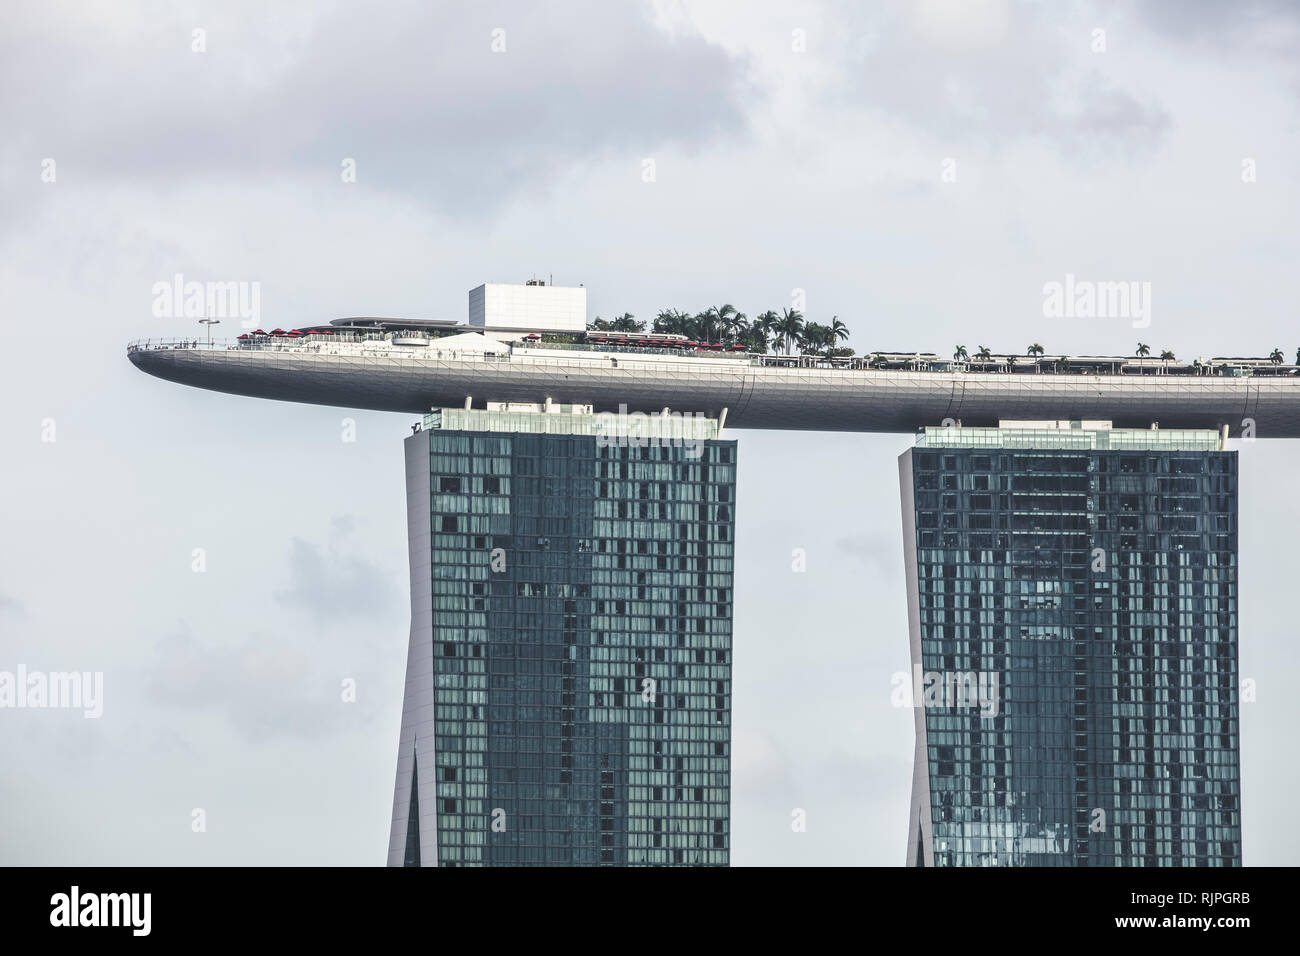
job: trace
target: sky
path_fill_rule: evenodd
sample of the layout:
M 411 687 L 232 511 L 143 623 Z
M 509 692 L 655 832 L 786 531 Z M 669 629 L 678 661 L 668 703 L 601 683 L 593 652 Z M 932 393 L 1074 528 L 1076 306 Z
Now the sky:
M 857 352 L 975 350 L 1131 354 L 1138 340 L 1185 357 L 1293 352 L 1300 343 L 1291 288 L 1300 254 L 1300 7 L 1280 2 L 1015 3 L 1008 0 L 757 3 L 6 3 L 0 11 L 0 456 L 0 670 L 102 672 L 101 716 L 70 709 L 0 709 L 0 864 L 382 864 L 386 859 L 409 619 L 401 441 L 415 417 L 263 401 L 173 385 L 139 373 L 125 357 L 132 338 L 201 335 L 193 319 L 155 316 L 153 285 L 174 279 L 259 283 L 262 326 L 288 328 L 354 314 L 464 319 L 469 288 L 538 276 L 587 287 L 592 317 L 733 304 L 749 316 L 801 302 L 809 320 L 847 322 Z M 739 443 L 734 658 L 732 858 L 733 865 L 900 865 L 905 861 L 914 718 L 891 702 L 891 676 L 909 669 L 896 460 L 909 436 L 728 431 Z M 1257 688 L 1241 711 L 1244 859 L 1248 865 L 1300 863 L 1295 814 L 1300 667 L 1291 603 L 1300 502 L 1293 493 L 1300 443 L 1233 441 L 1240 452 L 1240 670 Z M 1121 318 L 1048 317 L 1043 287 L 1066 278 L 1150 283 L 1149 327 Z

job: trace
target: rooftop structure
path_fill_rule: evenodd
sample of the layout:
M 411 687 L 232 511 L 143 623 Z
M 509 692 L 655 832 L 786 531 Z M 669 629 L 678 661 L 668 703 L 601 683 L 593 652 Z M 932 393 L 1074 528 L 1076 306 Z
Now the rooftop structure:
M 524 285 L 495 283 L 487 283 L 469 291 L 469 327 L 488 330 L 531 330 L 553 332 L 585 332 L 587 324 L 585 288 L 560 287 L 546 284 L 539 280 L 531 280 Z

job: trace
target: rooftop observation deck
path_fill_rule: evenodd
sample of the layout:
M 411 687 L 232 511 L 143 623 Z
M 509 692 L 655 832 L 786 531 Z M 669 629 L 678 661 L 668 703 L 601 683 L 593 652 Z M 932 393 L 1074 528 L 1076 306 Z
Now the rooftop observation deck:
M 236 340 L 206 342 L 201 338 L 135 341 L 128 346 L 129 359 L 143 370 L 168 380 L 234 394 L 345 407 L 423 413 L 434 407 L 484 407 L 487 402 L 590 404 L 598 411 L 660 412 L 663 408 L 706 413 L 729 427 L 913 433 L 920 427 L 948 423 L 993 427 L 1002 419 L 1111 420 L 1117 428 L 1230 429 L 1232 436 L 1300 437 L 1300 367 L 1271 358 L 1215 357 L 1182 362 L 1149 357 L 992 354 L 954 361 L 933 353 L 876 351 L 863 356 L 768 355 L 711 343 L 594 334 L 556 336 L 491 330 L 486 336 L 461 326 L 408 329 L 327 328 L 251 333 Z

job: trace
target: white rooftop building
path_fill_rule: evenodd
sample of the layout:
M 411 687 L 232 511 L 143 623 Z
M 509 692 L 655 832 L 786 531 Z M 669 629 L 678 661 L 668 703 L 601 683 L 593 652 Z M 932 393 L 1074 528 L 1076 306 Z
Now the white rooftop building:
M 587 325 L 585 288 L 549 286 L 540 280 L 531 280 L 525 284 L 487 283 L 469 291 L 468 325 L 481 329 L 520 330 L 555 332 L 583 332 Z

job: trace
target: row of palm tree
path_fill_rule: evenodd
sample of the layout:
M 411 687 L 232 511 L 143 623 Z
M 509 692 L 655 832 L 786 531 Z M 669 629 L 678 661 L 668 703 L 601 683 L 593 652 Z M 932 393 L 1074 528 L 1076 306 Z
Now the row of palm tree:
M 1275 347 L 1268 357 L 1272 365 L 1281 365 L 1285 360 L 1285 356 L 1281 349 Z M 1138 342 L 1135 355 L 1139 357 L 1147 357 L 1150 353 L 1150 347 L 1146 343 Z M 1164 350 L 1160 354 L 1161 361 L 1175 361 L 1175 355 L 1172 351 Z M 1198 369 L 1204 367 L 1198 358 L 1191 364 Z M 1300 347 L 1296 351 L 1296 365 L 1300 367 Z
M 959 344 L 954 347 L 953 360 L 957 362 L 970 361 L 971 357 L 966 346 Z M 1041 358 L 1045 353 L 1045 348 L 1039 343 L 1035 342 L 1026 347 L 1026 355 L 1031 358 Z M 976 360 L 983 362 L 991 362 L 994 357 L 991 349 L 986 346 L 979 346 L 975 356 Z M 869 360 L 869 366 L 879 366 L 888 363 L 881 353 L 873 353 Z M 1163 350 L 1158 357 L 1166 364 L 1176 360 L 1175 353 L 1170 350 Z M 1151 354 L 1149 345 L 1139 342 L 1135 354 L 1138 358 Z M 1000 360 L 1010 367 L 1017 365 L 1017 356 L 1009 353 Z M 1282 361 L 1282 353 L 1275 349 L 1270 358 L 1276 366 Z M 1070 364 L 1068 358 L 1063 357 L 1055 363 L 1059 366 L 1066 366 Z M 1199 370 L 1202 366 L 1198 359 L 1193 365 Z M 1300 365 L 1300 349 L 1297 349 L 1297 365 Z
M 1171 362 L 1177 361 L 1176 355 L 1171 349 L 1160 350 L 1159 358 L 1165 368 Z M 970 357 L 967 348 L 963 345 L 957 345 L 954 350 L 953 357 L 955 361 L 968 361 Z M 1276 347 L 1267 357 L 1274 366 L 1282 364 L 1285 359 L 1284 353 Z M 1038 343 L 1033 343 L 1026 348 L 1026 354 L 1031 357 L 1041 357 L 1044 353 L 1044 347 Z M 1135 356 L 1141 358 L 1148 357 L 1151 353 L 1151 348 L 1148 343 L 1138 342 L 1135 351 Z M 980 346 L 976 354 L 976 358 L 983 361 L 992 360 L 992 351 L 986 346 Z M 1192 362 L 1192 367 L 1198 374 L 1206 368 L 1199 358 Z M 1006 357 L 1008 365 L 1014 365 L 1016 360 L 1014 354 Z M 1300 367 L 1300 347 L 1296 351 L 1296 365 Z M 874 361 L 880 356 L 874 356 L 871 364 L 883 364 L 883 359 L 878 363 Z
M 624 313 L 623 315 L 611 320 L 604 320 L 598 316 L 590 322 L 588 328 L 593 331 L 606 332 L 645 332 L 645 323 L 636 321 L 632 313 Z
M 1174 351 L 1165 349 L 1160 352 L 1159 357 L 1162 363 L 1162 368 L 1167 367 L 1168 363 L 1177 360 Z M 1150 346 L 1146 343 L 1138 342 L 1135 351 L 1135 357 L 1144 358 L 1149 356 L 1151 351 Z M 1193 366 L 1197 374 L 1201 373 L 1202 365 L 1198 359 L 1193 362 Z
M 1281 365 L 1285 360 L 1285 356 L 1281 349 L 1276 348 L 1267 356 L 1273 365 Z M 1150 353 L 1149 345 L 1139 342 L 1135 353 L 1136 357 L 1147 357 Z M 1173 351 L 1165 350 L 1160 353 L 1161 360 L 1168 361 L 1176 360 Z M 1296 365 L 1300 366 L 1300 347 L 1296 352 Z M 1203 366 L 1198 358 L 1192 365 L 1198 369 Z
M 751 319 L 729 303 L 692 314 L 673 309 L 659 311 L 650 330 L 654 333 L 683 335 L 692 340 L 730 345 L 743 344 L 749 351 L 757 353 L 851 355 L 853 351 L 839 344 L 849 337 L 849 328 L 835 316 L 826 324 L 806 321 L 801 311 L 787 308 L 779 312 L 768 310 Z M 645 332 L 645 323 L 636 321 L 630 313 L 611 320 L 595 319 L 590 324 L 590 330 L 606 332 Z
M 1267 356 L 1273 365 L 1281 365 L 1285 360 L 1285 356 L 1281 349 L 1276 348 Z M 1150 356 L 1151 348 L 1148 343 L 1138 342 L 1135 351 L 1135 357 L 1144 358 Z M 955 361 L 965 361 L 969 359 L 969 353 L 964 345 L 956 345 L 953 356 Z M 1164 365 L 1176 361 L 1176 354 L 1170 349 L 1161 350 L 1158 357 Z M 1032 357 L 1041 357 L 1044 353 L 1044 347 L 1037 343 L 1032 343 L 1026 350 L 1026 354 Z M 976 355 L 978 359 L 986 361 L 991 360 L 992 352 L 987 346 L 981 346 Z M 1199 372 L 1207 367 L 1199 359 L 1192 361 L 1192 367 Z M 1297 348 L 1295 365 L 1300 366 L 1300 348 Z M 1015 364 L 1015 355 L 1007 356 L 1009 364 Z
M 828 325 L 806 321 L 800 310 L 765 311 L 751 320 L 729 303 L 707 309 L 694 315 L 676 310 L 663 310 L 656 316 L 651 331 L 658 333 L 680 334 L 697 341 L 745 345 L 749 351 L 761 353 L 850 356 L 854 351 L 839 344 L 849 337 L 848 327 L 834 315 Z M 590 330 L 606 332 L 645 332 L 646 323 L 635 319 L 629 312 L 610 320 L 595 318 L 590 324 Z M 1026 348 L 1026 356 L 1040 359 L 1045 353 L 1045 347 L 1035 341 Z M 954 362 L 970 361 L 970 353 L 964 345 L 956 345 L 953 354 Z M 1138 341 L 1134 355 L 1142 359 L 1151 355 L 1150 344 Z M 1164 367 L 1177 360 L 1173 350 L 1160 350 L 1159 357 Z M 988 346 L 979 346 L 975 359 L 988 362 L 994 355 Z M 1285 359 L 1284 353 L 1276 347 L 1268 356 L 1273 365 L 1281 365 Z M 879 354 L 872 354 L 868 364 L 874 366 L 883 365 L 887 361 Z M 1198 358 L 1191 365 L 1199 374 L 1205 367 Z M 1014 354 L 1005 357 L 1007 366 L 1015 366 L 1017 359 Z M 1297 348 L 1295 365 L 1300 366 L 1300 348 Z

